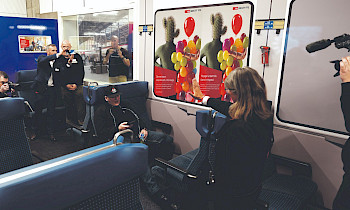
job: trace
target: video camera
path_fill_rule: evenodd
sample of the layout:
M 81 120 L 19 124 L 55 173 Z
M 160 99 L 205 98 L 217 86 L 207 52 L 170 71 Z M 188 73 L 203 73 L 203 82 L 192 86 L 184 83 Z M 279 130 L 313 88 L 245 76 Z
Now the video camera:
M 9 89 L 6 93 L 6 95 L 12 97 L 16 97 L 16 95 L 17 97 L 16 92 L 19 88 L 19 84 L 11 82 L 12 81 L 8 81 L 7 83 L 9 87 Z
M 344 48 L 348 49 L 349 52 L 350 50 L 350 35 L 348 34 L 343 34 L 343 35 L 335 37 L 333 40 L 327 39 L 325 39 L 308 44 L 306 47 L 307 52 L 312 53 L 319 50 L 322 50 L 328 47 L 333 43 L 334 43 L 336 48 L 339 49 Z M 341 60 L 333 60 L 335 61 L 330 61 L 330 63 L 334 63 L 334 67 L 337 72 L 337 73 L 333 75 L 334 77 L 339 76 L 340 66 L 340 64 Z
M 70 55 L 71 54 L 75 51 L 73 50 L 65 50 L 66 53 Z

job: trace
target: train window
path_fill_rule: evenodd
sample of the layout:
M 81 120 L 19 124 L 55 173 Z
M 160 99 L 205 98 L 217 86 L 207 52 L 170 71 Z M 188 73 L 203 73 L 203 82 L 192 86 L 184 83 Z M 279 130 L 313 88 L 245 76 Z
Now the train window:
M 252 2 L 246 2 L 232 3 L 169 9 L 157 10 L 155 15 L 154 58 L 154 80 L 153 91 L 156 96 L 164 98 L 193 103 L 197 102 L 190 94 L 192 87 L 192 79 L 196 78 L 204 94 L 216 98 L 221 98 L 222 100 L 231 101 L 225 90 L 223 82 L 228 74 L 236 68 L 243 65 L 248 65 L 250 51 L 249 47 L 252 30 L 252 26 L 254 6 Z
M 334 63 L 330 61 L 336 61 L 349 54 L 346 49 L 340 49 L 349 47 L 346 44 L 350 38 L 349 34 L 343 35 L 349 31 L 341 26 L 348 25 L 348 21 L 350 16 L 343 1 L 339 0 L 332 1 L 331 7 L 326 3 L 321 3 L 316 0 L 303 1 L 299 0 L 295 0 L 290 3 L 288 22 L 287 26 L 281 77 L 280 84 L 280 89 L 277 110 L 277 117 L 283 122 L 324 130 L 339 133 L 346 133 L 343 117 L 340 107 L 340 95 L 341 91 L 340 86 L 341 81 L 339 77 L 335 77 L 337 72 Z M 310 11 L 315 11 L 315 5 L 317 5 L 317 12 L 310 16 Z M 336 42 L 342 42 L 343 46 Z M 331 44 L 331 40 L 335 42 Z
M 132 58 L 133 50 L 132 45 L 133 17 L 133 9 L 126 9 L 128 10 L 123 10 L 77 15 L 63 17 L 63 40 L 69 40 L 72 45 L 72 49 L 79 53 L 83 57 L 85 72 L 85 81 L 95 81 L 99 83 L 109 83 L 108 61 L 104 62 L 102 61 L 105 59 L 107 50 L 112 47 L 112 37 L 117 36 L 119 39 L 119 46 L 125 49 L 122 54 L 130 59 L 130 66 L 128 68 L 127 80 L 133 80 L 132 67 Z

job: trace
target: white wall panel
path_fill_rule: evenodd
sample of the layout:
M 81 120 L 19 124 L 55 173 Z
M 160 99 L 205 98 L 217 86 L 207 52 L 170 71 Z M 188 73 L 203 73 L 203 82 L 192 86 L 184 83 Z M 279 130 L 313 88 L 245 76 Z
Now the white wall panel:
M 40 7 L 40 11 L 41 15 L 43 13 L 47 13 L 54 12 L 53 9 L 53 0 L 41 0 L 39 1 Z
M 270 18 L 273 19 L 284 19 L 287 11 L 286 10 L 287 0 L 273 0 L 272 3 L 271 10 L 271 14 Z
M 80 10 L 80 9 L 84 8 L 83 0 L 53 0 L 53 12 L 61 12 L 63 11 L 68 13 L 70 12 L 79 12 Z M 78 14 L 80 13 L 76 13 Z
M 264 66 L 261 62 L 261 51 L 260 46 L 265 46 L 268 32 L 267 30 L 261 30 L 259 35 L 256 30 L 253 30 L 252 35 L 254 39 L 254 43 L 251 46 L 251 55 L 250 62 L 249 66 L 257 70 L 260 75 L 263 76 Z
M 139 80 L 144 81 L 145 75 L 145 67 L 144 69 L 145 61 L 145 54 L 146 50 L 145 48 L 146 38 L 146 34 L 142 33 L 141 36 L 138 31 L 138 26 L 140 25 L 144 25 L 146 22 L 145 16 L 146 8 L 146 1 L 144 0 L 136 0 L 135 4 L 134 19 L 134 31 L 133 35 L 134 43 L 133 45 L 134 55 L 133 70 L 133 74 L 134 80 Z
M 259 0 L 257 1 L 256 14 L 256 18 L 257 20 L 262 19 L 267 19 L 269 18 L 270 10 L 271 0 Z M 279 1 L 281 0 L 277 0 Z
M 283 54 L 282 44 L 284 40 L 283 41 L 283 36 L 284 30 L 281 30 L 280 34 L 276 34 L 276 30 L 269 30 L 268 33 L 268 40 L 267 44 L 270 48 L 269 61 L 269 65 L 266 65 L 264 71 L 264 80 L 266 84 L 267 92 L 267 96 L 268 100 L 275 101 L 278 80 L 278 74 L 281 70 L 280 69 L 280 61 L 281 63 L 280 56 L 282 52 Z
M 195 125 L 195 116 L 189 116 L 183 111 L 178 108 L 177 105 L 159 101 L 153 100 L 148 100 L 148 106 L 150 107 L 150 111 L 152 116 L 152 119 L 158 121 L 170 124 L 172 125 L 173 131 L 174 142 L 176 146 L 176 153 L 180 153 L 183 154 L 188 152 L 194 149 L 199 147 L 200 140 L 200 136 L 196 130 Z
M 137 0 L 97 0 L 99 1 L 93 0 L 83 0 L 84 2 L 85 7 L 90 9 L 97 10 L 105 11 L 116 10 L 131 8 L 133 8 L 135 4 L 136 1 L 137 3 Z
M 21 17 L 27 17 L 26 6 L 26 0 L 0 0 L 0 15 L 2 16 Z

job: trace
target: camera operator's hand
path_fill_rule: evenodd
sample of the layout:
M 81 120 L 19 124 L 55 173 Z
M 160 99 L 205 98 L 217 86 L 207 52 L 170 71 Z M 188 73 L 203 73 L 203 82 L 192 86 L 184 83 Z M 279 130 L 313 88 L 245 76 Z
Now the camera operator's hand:
M 119 49 L 117 49 L 118 56 L 121 58 L 123 58 L 124 57 L 121 50 Z
M 77 89 L 77 85 L 75 84 L 68 84 L 66 85 L 67 89 L 73 91 L 71 90 L 76 90 Z
M 65 57 L 69 56 L 68 52 L 64 50 L 62 51 L 58 53 L 57 52 L 57 57 L 60 57 L 61 55 Z
M 9 84 L 7 83 L 3 83 L 5 84 L 1 85 L 0 90 L 1 93 L 7 93 L 5 92 L 9 91 Z
M 71 64 L 74 58 L 74 54 L 70 54 L 68 62 L 68 64 Z
M 108 53 L 107 56 L 103 59 L 103 63 L 105 66 L 108 62 L 111 55 L 116 52 L 116 49 L 112 48 L 108 49 Z
M 108 54 L 109 56 L 116 52 L 116 49 L 112 48 L 110 48 L 108 52 Z
M 342 58 L 342 61 L 340 63 L 340 75 L 342 82 L 350 82 L 350 56 L 349 56 Z

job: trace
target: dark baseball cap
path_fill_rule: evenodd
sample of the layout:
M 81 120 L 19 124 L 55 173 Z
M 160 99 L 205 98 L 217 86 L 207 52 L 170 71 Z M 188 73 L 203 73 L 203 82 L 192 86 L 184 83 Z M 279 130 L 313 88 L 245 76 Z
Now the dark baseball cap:
M 113 85 L 110 85 L 104 88 L 104 95 L 108 97 L 109 96 L 115 95 L 119 95 L 121 94 L 120 91 L 119 91 L 117 86 Z

